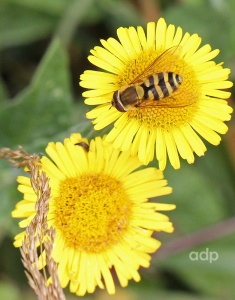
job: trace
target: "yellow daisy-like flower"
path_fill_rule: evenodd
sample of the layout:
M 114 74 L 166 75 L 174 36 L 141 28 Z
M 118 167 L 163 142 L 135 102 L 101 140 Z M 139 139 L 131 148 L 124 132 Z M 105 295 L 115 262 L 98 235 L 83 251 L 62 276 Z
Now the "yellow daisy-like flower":
M 56 229 L 56 234 L 52 256 L 58 265 L 58 274 L 62 287 L 66 287 L 70 282 L 70 291 L 79 295 L 83 295 L 87 292 L 92 294 L 97 286 L 103 289 L 105 285 L 108 293 L 113 294 L 115 290 L 114 280 L 112 276 L 114 269 L 122 287 L 127 286 L 128 280 L 133 279 L 138 282 L 140 278 L 138 270 L 140 266 L 148 268 L 151 260 L 150 253 L 154 252 L 159 248 L 161 243 L 151 236 L 156 231 L 173 232 L 173 227 L 167 216 L 159 212 L 175 209 L 175 205 L 148 202 L 148 198 L 169 194 L 172 190 L 164 179 L 161 171 L 154 168 L 148 168 L 137 170 L 141 165 L 137 157 L 130 156 L 130 152 L 121 152 L 111 146 L 103 146 L 103 139 L 98 137 L 91 141 L 88 150 L 88 142 L 82 139 L 80 134 L 72 134 L 70 138 L 65 139 L 63 143 L 49 143 L 46 151 L 50 158 L 43 156 L 40 161 L 42 169 L 50 179 L 51 197 L 49 201 L 48 224 Z M 11 215 L 15 218 L 25 218 L 18 225 L 24 229 L 35 216 L 35 204 L 37 199 L 28 177 L 20 176 L 18 179 L 20 192 L 24 194 L 24 199 L 18 203 Z M 17 247 L 21 246 L 25 231 L 16 236 L 14 244 Z
M 171 164 L 176 169 L 180 168 L 180 156 L 189 163 L 194 163 L 194 152 L 199 156 L 205 155 L 206 147 L 199 135 L 213 145 L 219 145 L 221 138 L 218 134 L 225 134 L 228 128 L 223 122 L 230 120 L 232 109 L 224 99 L 229 98 L 230 93 L 223 90 L 232 87 L 232 82 L 227 80 L 230 70 L 222 67 L 222 64 L 216 64 L 212 59 L 218 55 L 219 50 L 212 50 L 208 44 L 200 48 L 201 38 L 196 34 L 183 33 L 180 27 L 176 28 L 172 25 L 168 26 L 162 17 L 157 23 L 151 22 L 147 24 L 147 32 L 146 36 L 142 27 L 118 28 L 117 33 L 119 41 L 112 38 L 101 40 L 102 47 L 96 47 L 91 51 L 92 55 L 88 57 L 90 62 L 108 72 L 98 71 L 86 71 L 81 76 L 80 86 L 90 89 L 82 94 L 86 97 L 85 104 L 99 106 L 87 113 L 88 119 L 93 119 L 94 127 L 97 131 L 115 121 L 114 127 L 106 137 L 106 141 L 113 143 L 114 147 L 123 151 L 131 148 L 131 155 L 138 155 L 140 161 L 147 165 L 156 155 L 161 171 L 165 168 L 168 156 Z M 136 102 L 133 102 L 131 89 L 122 94 L 131 83 L 136 90 Z M 169 73 L 177 74 L 179 83 L 175 83 L 175 79 L 169 79 Z M 149 101 L 157 92 L 160 100 Z M 163 71 L 163 83 L 160 87 L 159 75 Z M 151 74 L 158 74 L 151 80 L 147 80 Z M 172 86 L 176 88 L 172 91 Z

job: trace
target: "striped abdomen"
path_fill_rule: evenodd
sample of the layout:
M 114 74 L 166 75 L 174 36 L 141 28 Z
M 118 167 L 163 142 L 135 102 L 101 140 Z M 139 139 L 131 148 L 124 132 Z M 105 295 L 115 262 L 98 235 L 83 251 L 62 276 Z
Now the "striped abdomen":
M 175 73 L 171 72 L 162 72 L 160 73 L 155 73 L 142 81 L 143 82 L 136 83 L 123 87 L 119 90 L 115 91 L 113 95 L 112 105 L 119 111 L 124 112 L 133 109 L 140 106 L 144 101 L 151 100 L 159 100 L 164 98 L 170 95 L 175 91 L 176 91 L 183 80 L 181 76 Z
M 150 76 L 140 85 L 142 88 L 144 92 L 142 99 L 143 100 L 159 100 L 170 95 L 180 87 L 178 86 L 182 83 L 182 79 L 183 80 L 181 76 L 175 73 L 171 72 L 164 72 L 160 73 L 156 73 Z

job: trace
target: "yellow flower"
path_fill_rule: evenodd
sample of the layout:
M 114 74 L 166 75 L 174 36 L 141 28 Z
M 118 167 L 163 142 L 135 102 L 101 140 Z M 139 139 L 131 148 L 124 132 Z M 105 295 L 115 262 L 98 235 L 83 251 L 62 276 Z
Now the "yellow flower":
M 101 40 L 102 47 L 95 47 L 88 58 L 91 63 L 106 71 L 86 71 L 81 76 L 80 86 L 90 89 L 82 94 L 86 97 L 85 104 L 98 106 L 86 114 L 89 119 L 93 119 L 94 129 L 99 130 L 115 121 L 113 128 L 106 137 L 106 141 L 113 143 L 114 147 L 123 151 L 131 149 L 131 155 L 137 155 L 142 163 L 147 164 L 156 156 L 161 170 L 165 168 L 168 156 L 171 164 L 176 169 L 180 168 L 180 156 L 189 163 L 194 163 L 194 152 L 199 156 L 205 155 L 206 147 L 199 135 L 213 145 L 219 145 L 221 138 L 218 134 L 225 134 L 228 128 L 223 122 L 230 120 L 232 109 L 224 99 L 229 98 L 230 93 L 223 90 L 232 87 L 232 82 L 227 81 L 230 70 L 222 67 L 222 63 L 218 64 L 211 60 L 219 54 L 218 49 L 212 51 L 208 44 L 200 48 L 201 38 L 196 34 L 182 33 L 182 28 L 167 24 L 162 17 L 157 23 L 151 22 L 147 24 L 147 34 L 145 35 L 143 28 L 126 28 L 120 27 L 117 31 L 119 41 L 112 38 Z M 175 91 L 171 91 L 169 96 L 159 100 L 150 101 L 140 97 L 144 90 L 140 89 L 137 94 L 141 100 L 137 105 L 126 105 L 132 101 L 129 96 L 125 100 L 124 107 L 126 111 L 118 109 L 113 97 L 114 92 L 119 90 L 124 91 L 128 85 L 135 83 L 139 86 L 147 78 L 154 73 L 167 73 L 172 72 L 179 75 L 182 82 Z M 155 86 L 150 84 L 151 90 L 144 88 L 150 98 Z M 150 64 L 154 64 L 151 68 L 147 68 Z M 167 90 L 171 89 L 168 84 Z
M 79 295 L 83 295 L 87 292 L 92 294 L 97 286 L 103 289 L 105 285 L 109 294 L 115 293 L 115 287 L 111 269 L 114 269 L 122 287 L 127 286 L 128 280 L 133 279 L 138 282 L 140 278 L 138 270 L 140 266 L 148 268 L 151 260 L 150 253 L 154 252 L 159 248 L 161 243 L 152 237 L 153 231 L 173 232 L 173 227 L 167 216 L 158 211 L 173 210 L 175 205 L 148 202 L 148 198 L 169 194 L 172 190 L 164 179 L 161 171 L 154 168 L 148 168 L 137 170 L 141 165 L 137 157 L 130 156 L 130 151 L 122 152 L 115 149 L 110 145 L 104 148 L 102 138 L 98 137 L 91 141 L 88 149 L 88 142 L 81 138 L 81 134 L 72 134 L 70 138 L 65 139 L 63 143 L 49 143 L 46 151 L 50 159 L 44 156 L 40 159 L 41 167 L 50 180 L 51 197 L 49 201 L 48 224 L 56 229 L 55 241 L 52 256 L 58 265 L 58 273 L 62 288 L 70 284 L 70 291 Z M 18 203 L 11 215 L 15 218 L 25 218 L 18 225 L 23 228 L 27 226 L 35 215 L 36 196 L 30 182 L 30 178 L 23 176 L 18 177 L 19 190 L 24 196 L 23 200 Z M 16 236 L 14 244 L 17 247 L 21 246 L 25 231 Z

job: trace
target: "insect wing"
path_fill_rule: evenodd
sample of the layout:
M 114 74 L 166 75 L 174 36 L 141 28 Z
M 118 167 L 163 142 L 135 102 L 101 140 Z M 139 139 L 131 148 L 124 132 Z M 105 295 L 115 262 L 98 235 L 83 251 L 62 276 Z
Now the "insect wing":
M 170 48 L 166 50 L 157 57 L 146 67 L 142 73 L 138 74 L 130 84 L 138 83 L 138 82 L 142 81 L 147 78 L 151 75 L 157 72 L 171 72 L 176 60 L 176 56 L 175 55 L 179 56 L 183 48 L 179 45 Z M 166 62 L 167 61 L 168 68 L 166 71 Z
M 185 89 L 181 89 L 177 91 L 178 95 L 177 97 L 175 93 L 167 97 L 160 100 L 150 100 L 144 101 L 137 107 L 140 108 L 152 108 L 156 107 L 169 108 L 175 108 L 186 107 L 192 105 L 196 102 L 199 97 L 197 94 L 192 92 Z M 178 99 L 180 98 L 181 100 Z

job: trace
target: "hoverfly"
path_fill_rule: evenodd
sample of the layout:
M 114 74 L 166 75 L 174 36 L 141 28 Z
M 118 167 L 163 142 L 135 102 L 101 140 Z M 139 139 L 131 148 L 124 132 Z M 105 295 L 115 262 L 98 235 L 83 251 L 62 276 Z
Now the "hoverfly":
M 155 71 L 156 67 L 160 69 L 163 61 L 167 59 L 169 65 L 173 65 L 175 61 L 175 58 L 168 54 L 175 54 L 176 52 L 181 51 L 181 47 L 179 45 L 170 48 L 164 52 L 159 56 L 152 61 L 142 73 L 137 76 L 129 85 L 124 86 L 119 90 L 115 91 L 113 95 L 112 104 L 118 111 L 123 112 L 134 109 L 141 106 L 148 107 L 147 102 L 152 104 L 152 106 L 171 107 L 177 107 L 190 105 L 191 104 L 182 105 L 182 103 L 174 103 L 174 105 L 169 105 L 164 101 L 160 101 L 167 97 L 172 95 L 180 86 L 183 81 L 183 77 L 179 74 L 172 72 L 167 72 L 163 71 L 158 73 Z M 165 55 L 169 55 L 169 59 L 167 56 Z

